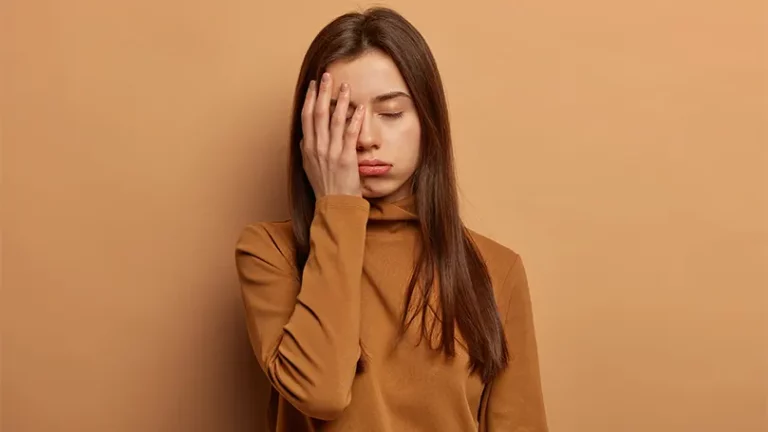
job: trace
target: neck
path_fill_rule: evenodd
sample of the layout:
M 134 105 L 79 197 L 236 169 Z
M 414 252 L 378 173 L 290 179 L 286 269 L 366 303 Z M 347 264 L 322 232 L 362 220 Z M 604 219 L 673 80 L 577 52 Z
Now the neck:
M 369 200 L 371 206 L 370 209 L 369 220 L 374 221 L 414 221 L 418 219 L 415 195 L 409 195 L 394 201 L 383 199 L 375 199 Z

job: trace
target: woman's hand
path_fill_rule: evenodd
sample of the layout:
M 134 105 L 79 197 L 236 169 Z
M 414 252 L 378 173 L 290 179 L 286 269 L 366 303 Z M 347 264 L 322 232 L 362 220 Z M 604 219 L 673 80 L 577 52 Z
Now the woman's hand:
M 356 149 L 364 112 L 364 105 L 359 105 L 347 124 L 347 119 L 350 97 L 350 89 L 348 84 L 342 84 L 333 113 L 329 112 L 332 86 L 332 77 L 325 72 L 318 91 L 315 81 L 310 82 L 302 112 L 302 120 L 303 138 L 302 142 L 303 166 L 315 193 L 317 199 L 327 195 L 345 195 L 362 196 Z

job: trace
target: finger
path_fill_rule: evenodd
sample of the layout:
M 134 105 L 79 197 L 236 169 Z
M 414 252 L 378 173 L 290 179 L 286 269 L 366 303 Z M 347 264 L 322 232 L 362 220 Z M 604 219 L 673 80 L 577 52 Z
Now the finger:
M 301 114 L 303 137 L 303 142 L 302 149 L 306 147 L 313 148 L 315 139 L 314 122 L 314 110 L 316 99 L 316 83 L 313 79 L 309 84 Z
M 348 83 L 342 83 L 331 121 L 330 130 L 329 154 L 338 156 L 342 150 L 344 142 L 344 135 L 347 124 L 347 111 L 349 106 L 350 96 L 350 91 Z
M 365 105 L 358 105 L 351 119 L 351 120 L 344 133 L 344 142 L 342 152 L 343 155 L 352 159 L 356 159 L 357 148 L 357 144 L 362 125 L 365 112 Z
M 319 154 L 327 153 L 329 143 L 328 139 L 329 131 L 329 115 L 330 93 L 332 82 L 330 74 L 326 72 L 322 77 L 316 103 L 314 109 L 314 128 L 316 140 L 315 146 Z

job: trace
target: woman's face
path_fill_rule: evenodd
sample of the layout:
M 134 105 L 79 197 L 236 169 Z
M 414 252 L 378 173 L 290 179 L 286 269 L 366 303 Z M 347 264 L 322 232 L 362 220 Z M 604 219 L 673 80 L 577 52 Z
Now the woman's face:
M 407 86 L 395 64 L 390 57 L 378 50 L 373 50 L 351 60 L 340 60 L 331 64 L 326 70 L 333 77 L 332 102 L 332 110 L 342 82 L 349 84 L 351 92 L 350 105 L 347 117 L 350 118 L 356 105 L 365 105 L 366 109 L 357 145 L 357 151 L 361 185 L 363 197 L 371 199 L 381 199 L 387 202 L 396 201 L 411 194 L 411 178 L 419 163 L 421 132 L 419 118 Z M 371 168 L 369 164 L 382 164 L 388 167 Z

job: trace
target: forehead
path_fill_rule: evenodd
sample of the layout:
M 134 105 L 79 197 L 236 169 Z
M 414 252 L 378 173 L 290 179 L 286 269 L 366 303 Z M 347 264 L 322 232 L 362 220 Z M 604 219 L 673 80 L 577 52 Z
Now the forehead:
M 395 91 L 409 92 L 406 84 L 396 65 L 390 57 L 380 51 L 374 50 L 350 60 L 339 60 L 330 65 L 326 70 L 333 76 L 334 93 L 338 91 L 339 86 L 343 83 L 350 84 L 352 100 L 365 100 L 373 98 L 379 95 Z

